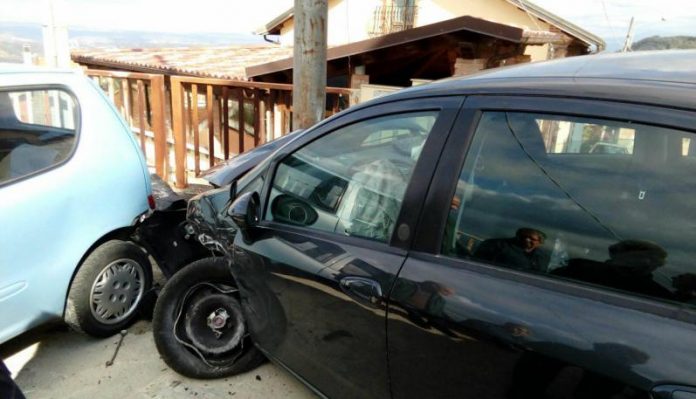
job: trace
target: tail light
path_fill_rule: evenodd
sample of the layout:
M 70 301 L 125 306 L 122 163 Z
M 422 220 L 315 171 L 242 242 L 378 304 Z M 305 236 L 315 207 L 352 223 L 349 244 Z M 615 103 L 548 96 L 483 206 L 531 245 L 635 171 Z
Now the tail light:
M 147 197 L 150 209 L 155 210 L 156 206 L 156 202 L 152 194 Z

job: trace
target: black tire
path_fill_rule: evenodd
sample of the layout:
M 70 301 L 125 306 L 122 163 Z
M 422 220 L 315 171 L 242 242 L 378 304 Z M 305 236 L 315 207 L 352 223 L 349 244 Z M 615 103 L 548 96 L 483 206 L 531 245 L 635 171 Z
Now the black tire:
M 225 377 L 249 371 L 266 361 L 264 355 L 256 348 L 245 330 L 245 323 L 235 283 L 225 258 L 205 258 L 189 264 L 175 274 L 166 284 L 162 290 L 156 304 L 153 319 L 153 333 L 157 349 L 165 363 L 178 373 L 191 378 L 208 379 Z M 211 322 L 205 317 L 214 309 L 223 309 L 231 315 L 225 322 L 225 335 L 229 341 L 221 340 L 205 340 L 214 331 L 206 324 Z M 211 348 L 210 341 L 214 345 L 220 342 L 221 347 Z M 226 342 L 236 343 L 228 347 Z M 238 334 L 238 341 L 234 340 Z
M 107 337 L 115 334 L 131 324 L 139 315 L 139 308 L 152 284 L 152 274 L 151 265 L 144 250 L 129 241 L 111 240 L 100 245 L 87 256 L 80 266 L 69 289 L 64 317 L 65 322 L 73 329 L 96 337 Z

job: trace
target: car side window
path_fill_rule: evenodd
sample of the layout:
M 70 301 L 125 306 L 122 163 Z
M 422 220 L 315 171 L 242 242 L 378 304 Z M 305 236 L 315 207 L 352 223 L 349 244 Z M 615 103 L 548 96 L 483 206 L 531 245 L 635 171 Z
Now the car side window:
M 696 267 L 692 261 L 696 256 L 696 204 L 691 199 L 696 192 L 696 147 L 691 145 L 693 135 L 687 132 L 635 123 L 531 113 L 489 112 L 483 114 L 459 178 L 446 223 L 442 251 L 447 256 L 469 259 L 513 269 L 575 280 L 670 301 L 696 303 Z
M 72 96 L 63 90 L 57 89 L 42 90 L 30 89 L 32 90 L 0 91 L 0 184 L 49 168 L 62 162 L 70 156 L 76 141 L 77 106 Z
M 426 139 L 437 118 L 438 111 L 428 111 L 390 115 L 359 122 L 339 129 L 314 141 L 285 158 L 279 166 L 274 177 L 268 218 L 279 222 L 385 242 L 391 237 L 409 181 Z

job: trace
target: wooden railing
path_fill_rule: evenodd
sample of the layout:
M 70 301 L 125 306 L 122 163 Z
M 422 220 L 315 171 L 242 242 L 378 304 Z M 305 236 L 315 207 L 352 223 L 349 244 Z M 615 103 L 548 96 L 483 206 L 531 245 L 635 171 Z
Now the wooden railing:
M 149 163 L 153 165 L 157 174 L 166 179 L 168 173 L 166 160 L 167 150 L 166 105 L 167 106 L 164 75 L 116 71 L 86 70 L 86 75 L 92 78 L 107 94 L 123 117 L 129 124 L 138 137 L 142 151 Z M 153 145 L 148 145 L 149 141 Z
M 396 5 L 386 5 L 376 7 L 373 13 L 373 18 L 371 26 L 369 29 L 369 35 L 374 37 L 409 29 L 414 27 L 418 8 L 417 6 L 409 5 L 404 6 Z
M 149 165 L 153 165 L 157 174 L 167 181 L 173 180 L 178 188 L 185 188 L 188 184 L 190 171 L 196 177 L 204 170 L 220 162 L 266 142 L 286 134 L 292 130 L 292 85 L 219 79 L 176 76 L 90 69 L 85 71 L 107 93 L 138 139 Z M 345 88 L 327 88 L 327 109 L 325 117 L 349 107 L 352 90 Z
M 219 160 L 225 160 L 291 131 L 292 85 L 219 79 L 172 76 L 170 82 L 172 97 L 172 123 L 174 140 L 176 187 L 183 187 L 187 185 L 188 170 L 193 170 L 195 176 L 199 175 L 203 167 L 210 168 Z M 343 88 L 327 88 L 327 116 L 348 107 L 351 90 Z M 194 157 L 188 156 L 191 149 Z M 208 159 L 204 162 L 203 157 Z

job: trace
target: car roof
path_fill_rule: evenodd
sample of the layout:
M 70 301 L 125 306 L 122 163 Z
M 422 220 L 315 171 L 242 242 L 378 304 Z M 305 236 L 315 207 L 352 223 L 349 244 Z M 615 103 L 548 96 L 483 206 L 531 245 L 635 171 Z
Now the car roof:
M 625 53 L 610 53 L 559 59 L 541 63 L 531 63 L 518 68 L 502 68 L 490 74 L 482 74 L 476 77 L 489 79 L 537 77 L 552 78 L 599 78 L 633 80 L 645 80 L 692 84 L 696 84 L 696 50 L 673 50 L 671 51 L 649 51 Z
M 465 77 L 448 78 L 428 84 L 407 89 L 379 98 L 374 102 L 383 102 L 427 96 L 448 95 L 495 94 L 510 95 L 546 95 L 579 98 L 591 98 L 670 106 L 679 108 L 696 109 L 696 98 L 693 94 L 696 87 L 696 50 L 671 50 L 624 53 L 607 53 L 566 58 L 497 69 Z

